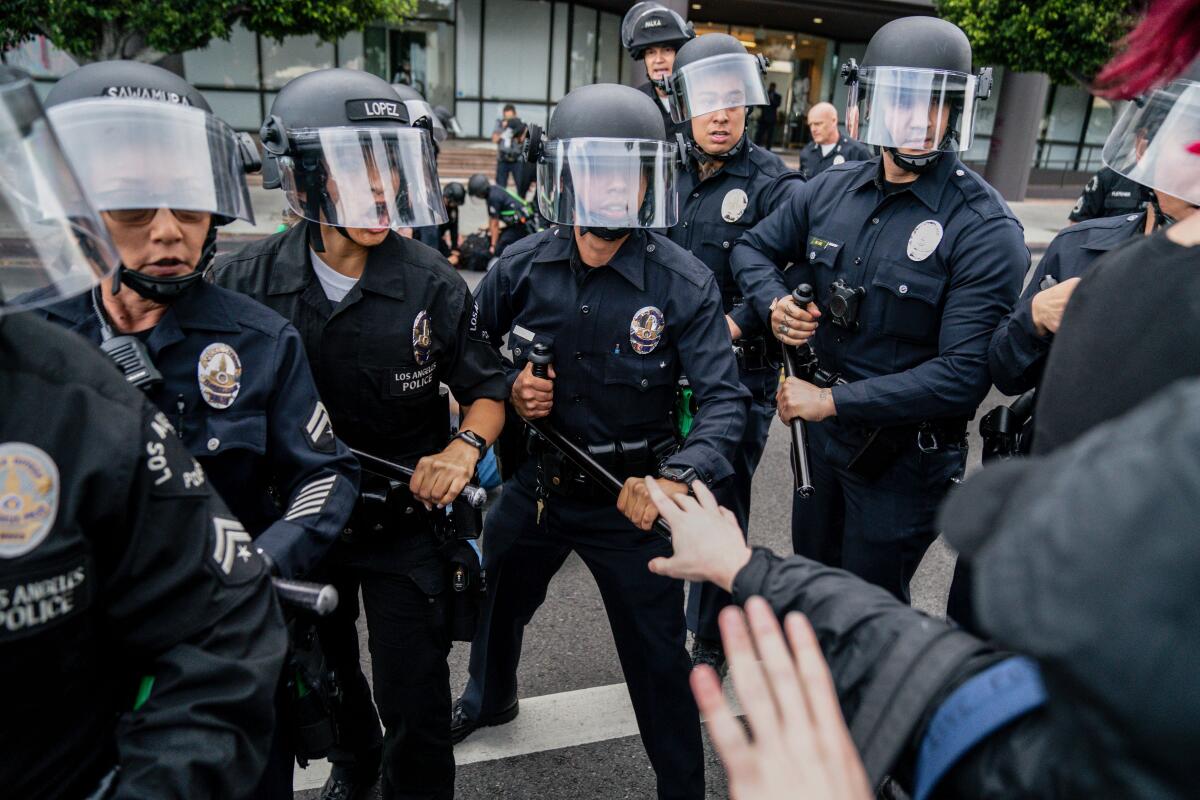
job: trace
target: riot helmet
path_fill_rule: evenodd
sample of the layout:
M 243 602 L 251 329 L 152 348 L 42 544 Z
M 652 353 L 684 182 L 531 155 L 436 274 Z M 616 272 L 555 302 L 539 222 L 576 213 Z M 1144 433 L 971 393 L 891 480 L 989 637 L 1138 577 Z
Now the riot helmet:
M 466 191 L 463 185 L 458 182 L 449 182 L 442 190 L 444 200 L 448 203 L 451 203 L 456 206 L 461 206 L 465 203 L 466 197 Z
M 433 108 L 434 114 L 442 123 L 448 134 L 456 138 L 463 137 L 463 131 L 454 114 L 448 108 L 439 105 Z
M 50 305 L 92 289 L 117 269 L 119 258 L 100 216 L 92 208 L 42 108 L 31 80 L 23 73 L 0 64 L 0 315 Z
M 847 126 L 850 134 L 866 144 L 877 145 L 890 153 L 896 164 L 907 171 L 919 173 L 931 168 L 943 152 L 963 152 L 971 147 L 978 101 L 990 96 L 992 81 L 990 67 L 972 74 L 972 51 L 966 35 L 954 24 L 934 17 L 914 16 L 894 20 L 881 27 L 869 41 L 861 66 L 850 58 L 841 70 L 849 91 L 847 106 Z
M 264 176 L 264 187 L 283 189 L 290 209 L 305 220 L 334 227 L 346 236 L 345 228 L 380 230 L 437 225 L 446 221 L 428 122 L 412 125 L 405 103 L 385 80 L 366 72 L 341 68 L 315 70 L 292 80 L 281 89 L 259 133 L 268 159 L 274 159 L 277 169 Z M 315 227 L 309 236 L 314 250 L 323 249 Z
M 1200 205 L 1200 60 L 1196 60 L 1181 76 L 1161 87 L 1135 98 L 1126 107 L 1108 137 L 1102 155 L 1105 165 L 1131 180 L 1160 192 L 1177 197 L 1193 205 Z
M 555 108 L 544 137 L 536 125 L 531 125 L 526 151 L 529 160 L 537 163 L 538 205 L 543 216 L 555 223 L 581 227 L 603 238 L 618 239 L 633 228 L 666 228 L 675 224 L 679 215 L 675 186 L 677 146 L 664 140 L 665 130 L 662 116 L 655 102 L 642 92 L 627 86 L 603 83 L 582 86 L 568 93 Z
M 415 124 L 422 119 L 428 119 L 431 133 L 435 142 L 440 144 L 448 138 L 448 133 L 443 121 L 436 111 L 415 88 L 406 84 L 392 84 L 392 88 L 405 104 L 411 124 Z
M 698 37 L 684 45 L 676 54 L 673 72 L 666 85 L 670 100 L 672 119 L 677 123 L 721 109 L 769 104 L 763 80 L 767 64 L 765 57 L 748 53 L 744 45 L 736 38 L 727 34 L 713 33 Z
M 247 134 L 236 133 L 213 113 L 200 93 L 178 75 L 150 64 L 128 61 L 107 61 L 84 65 L 61 79 L 46 98 L 47 115 L 93 207 L 119 221 L 134 224 L 141 218 L 151 219 L 159 209 L 170 209 L 179 220 L 208 213 L 210 225 L 199 262 L 186 275 L 158 276 L 120 266 L 114 277 L 114 294 L 123 282 L 145 298 L 162 303 L 170 302 L 199 281 L 206 266 L 215 253 L 216 226 L 238 219 L 254 222 L 245 173 L 259 169 L 258 152 Z
M 475 173 L 469 179 L 467 189 L 468 194 L 473 197 L 479 199 L 486 199 L 491 183 L 487 176 L 480 173 Z
M 692 24 L 685 21 L 678 13 L 655 2 L 640 2 L 632 6 L 623 18 L 621 29 L 621 43 L 633 60 L 644 60 L 646 49 L 653 46 L 667 46 L 678 50 L 685 43 L 695 37 Z

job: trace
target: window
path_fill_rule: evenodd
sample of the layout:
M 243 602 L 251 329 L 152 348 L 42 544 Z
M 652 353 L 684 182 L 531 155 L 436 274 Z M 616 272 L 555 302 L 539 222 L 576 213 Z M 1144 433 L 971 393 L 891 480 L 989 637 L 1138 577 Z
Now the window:
M 214 114 L 237 130 L 254 131 L 258 130 L 264 120 L 258 91 L 242 91 L 204 90 L 202 93 L 212 108 Z
M 557 101 L 566 93 L 566 78 L 568 59 L 568 52 L 570 13 L 570 4 L 565 2 L 554 2 L 552 38 L 550 100 Z
M 569 74 L 569 89 L 574 89 L 594 82 L 594 66 L 596 51 L 597 21 L 598 11 L 575 4 L 571 43 Z
M 239 24 L 233 27 L 229 41 L 213 38 L 204 49 L 186 51 L 183 56 L 185 78 L 193 85 L 204 86 L 258 89 L 259 80 L 255 34 Z
M 600 13 L 600 22 L 598 52 L 598 57 L 596 67 L 596 82 L 605 82 L 612 83 L 619 82 L 620 60 L 623 54 L 620 38 L 620 30 L 621 18 L 614 14 Z
M 480 40 L 481 12 L 480 0 L 459 0 L 457 7 L 456 46 L 457 57 L 456 70 L 456 97 L 478 97 L 480 90 L 480 60 L 481 44 Z
M 275 89 L 281 88 L 291 80 L 314 70 L 332 67 L 334 59 L 334 48 L 331 43 L 323 42 L 313 35 L 287 37 L 281 44 L 265 37 L 261 39 L 262 57 L 262 64 L 264 75 L 263 84 L 266 88 Z
M 545 0 L 493 0 L 485 3 L 484 37 L 484 67 L 482 97 L 525 99 L 545 98 L 550 57 L 550 26 L 551 4 Z

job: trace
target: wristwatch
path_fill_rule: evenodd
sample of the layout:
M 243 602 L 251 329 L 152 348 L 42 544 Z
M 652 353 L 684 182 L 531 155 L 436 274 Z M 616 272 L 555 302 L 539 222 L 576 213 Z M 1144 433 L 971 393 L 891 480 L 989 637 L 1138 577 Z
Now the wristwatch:
M 690 488 L 692 482 L 698 479 L 698 474 L 694 468 L 690 467 L 664 466 L 658 470 L 659 477 L 676 482 L 680 483 Z
M 470 430 L 464 429 L 457 434 L 454 438 L 463 440 L 476 448 L 479 452 L 481 459 L 486 453 L 488 446 L 485 440 L 476 433 Z

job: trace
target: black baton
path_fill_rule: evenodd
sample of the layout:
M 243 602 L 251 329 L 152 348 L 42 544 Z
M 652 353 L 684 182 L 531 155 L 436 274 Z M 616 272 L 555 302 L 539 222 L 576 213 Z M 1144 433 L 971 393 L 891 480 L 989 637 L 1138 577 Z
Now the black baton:
M 793 469 L 795 492 L 803 498 L 811 497 L 814 493 L 808 460 L 808 447 L 805 421 L 797 416 L 790 421 L 792 437 L 791 446 L 791 457 Z M 783 351 L 783 365 L 786 378 L 799 378 L 793 359 L 798 348 L 784 344 Z M 813 301 L 813 290 L 809 284 L 800 284 L 792 293 L 792 298 L 803 308 Z
M 539 436 L 568 460 L 587 477 L 604 488 L 616 499 L 623 489 L 623 483 L 596 460 L 585 450 L 555 428 L 547 416 L 534 420 L 522 418 L 525 423 Z M 551 360 L 549 349 L 546 345 L 539 343 L 533 346 L 529 359 L 532 373 L 536 378 L 549 379 L 549 367 Z M 660 515 L 653 524 L 652 529 L 661 536 L 670 541 L 671 535 L 669 525 Z
M 372 455 L 350 447 L 351 452 L 359 461 L 363 469 L 384 478 L 408 485 L 414 470 L 397 463 Z M 463 488 L 461 495 L 473 509 L 481 509 L 487 501 L 487 491 L 481 487 L 469 483 Z
M 339 599 L 337 589 L 332 585 L 278 578 L 272 578 L 273 585 L 280 600 L 288 604 L 314 613 L 324 617 L 336 609 Z

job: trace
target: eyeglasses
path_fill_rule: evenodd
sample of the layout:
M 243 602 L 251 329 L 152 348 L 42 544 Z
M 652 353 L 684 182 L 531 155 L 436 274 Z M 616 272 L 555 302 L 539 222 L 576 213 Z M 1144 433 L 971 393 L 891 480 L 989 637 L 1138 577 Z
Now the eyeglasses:
M 144 208 L 140 209 L 127 209 L 111 210 L 106 212 L 112 219 L 121 224 L 130 225 L 145 225 L 150 223 L 157 214 L 159 209 L 155 208 Z M 203 222 L 210 212 L 178 209 L 168 209 L 180 223 L 187 224 Z

